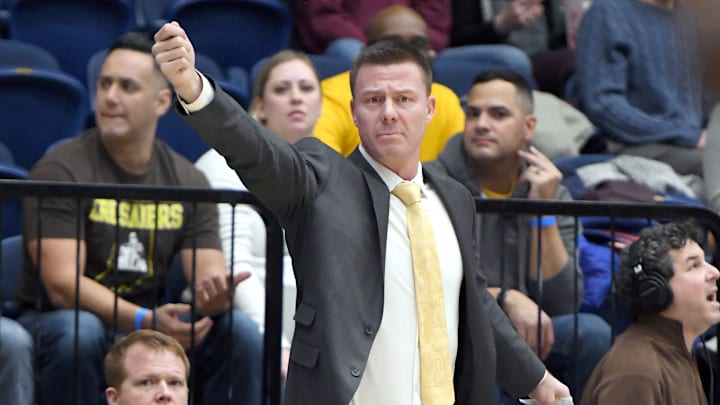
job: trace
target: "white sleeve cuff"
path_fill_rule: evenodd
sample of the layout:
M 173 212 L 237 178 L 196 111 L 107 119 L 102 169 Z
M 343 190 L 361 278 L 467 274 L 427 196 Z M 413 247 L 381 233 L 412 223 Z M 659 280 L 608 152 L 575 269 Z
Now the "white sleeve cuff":
M 548 375 L 548 373 L 547 369 L 546 369 L 542 378 L 538 383 L 536 386 L 538 386 L 542 384 L 544 382 Z
M 200 77 L 202 81 L 202 89 L 200 94 L 198 98 L 193 102 L 188 104 L 180 97 L 178 97 L 179 102 L 187 114 L 191 114 L 200 110 L 207 106 L 213 100 L 214 96 L 214 90 L 208 79 L 200 71 L 196 71 Z

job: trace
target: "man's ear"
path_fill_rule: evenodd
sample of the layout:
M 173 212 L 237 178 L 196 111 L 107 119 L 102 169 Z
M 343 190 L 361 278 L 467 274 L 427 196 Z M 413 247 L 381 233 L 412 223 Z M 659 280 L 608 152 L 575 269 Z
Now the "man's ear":
M 354 124 L 357 128 L 358 122 L 355 113 L 355 101 L 356 100 L 352 99 L 350 101 L 350 106 L 351 114 L 353 121 Z
M 429 96 L 427 100 L 427 102 L 426 109 L 427 107 L 425 125 L 429 124 L 432 119 L 433 115 L 434 117 L 434 112 L 436 108 L 436 98 L 433 96 Z
M 537 119 L 535 115 L 531 114 L 529 114 L 525 117 L 525 121 L 524 123 L 526 131 L 525 140 L 526 141 L 530 141 L 534 136 L 537 123 Z
M 119 394 L 115 387 L 107 387 L 105 391 L 106 399 L 108 403 L 108 405 L 117 405 L 118 403 L 118 398 Z
M 172 91 L 168 88 L 164 88 L 159 91 L 157 95 L 156 102 L 156 116 L 160 117 L 166 114 L 172 104 Z

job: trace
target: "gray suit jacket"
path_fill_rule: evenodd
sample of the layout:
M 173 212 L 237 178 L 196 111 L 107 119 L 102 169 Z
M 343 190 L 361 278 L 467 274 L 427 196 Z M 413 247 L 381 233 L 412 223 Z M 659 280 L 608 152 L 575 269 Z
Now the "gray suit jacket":
M 278 217 L 285 228 L 288 248 L 293 258 L 297 286 L 296 323 L 285 395 L 287 404 L 347 405 L 357 388 L 366 365 L 370 349 L 382 318 L 385 256 L 390 194 L 385 184 L 357 150 L 347 159 L 315 138 L 305 138 L 292 146 L 257 123 L 225 93 L 216 88 L 215 99 L 205 108 L 184 118 L 208 143 L 222 154 L 237 172 L 245 185 Z M 464 276 L 460 294 L 460 328 L 454 380 L 457 404 L 490 404 L 496 381 L 511 394 L 523 395 L 532 390 L 543 376 L 545 367 L 517 334 L 486 289 L 485 278 L 479 271 L 473 240 L 474 203 L 466 188 L 438 171 L 424 170 L 425 179 L 432 184 L 446 207 L 457 236 L 462 256 Z

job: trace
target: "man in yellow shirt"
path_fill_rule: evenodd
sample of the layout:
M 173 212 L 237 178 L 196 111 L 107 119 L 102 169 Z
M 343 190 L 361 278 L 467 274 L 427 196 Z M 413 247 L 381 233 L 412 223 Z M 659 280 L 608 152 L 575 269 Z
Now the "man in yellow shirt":
M 314 135 L 328 145 L 340 153 L 347 156 L 360 144 L 360 137 L 351 115 L 350 102 L 353 97 L 350 86 L 349 72 L 347 71 L 321 81 L 323 97 L 323 111 L 315 127 Z M 431 122 L 427 126 L 425 135 L 421 144 L 420 157 L 421 161 L 434 160 L 443 149 L 447 140 L 464 129 L 464 114 L 458 97 L 452 90 L 438 83 L 432 83 L 431 94 L 437 101 L 437 107 Z M 424 52 L 432 59 L 435 55 L 427 36 L 427 25 L 420 15 L 409 7 L 394 4 L 378 13 L 369 24 L 367 35 L 369 45 L 382 38 L 397 37 L 404 39 Z

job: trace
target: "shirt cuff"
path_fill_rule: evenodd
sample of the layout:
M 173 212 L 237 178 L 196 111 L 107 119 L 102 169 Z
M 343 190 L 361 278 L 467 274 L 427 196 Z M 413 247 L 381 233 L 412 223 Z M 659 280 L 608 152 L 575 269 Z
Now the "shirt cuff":
M 191 114 L 200 110 L 207 106 L 213 100 L 214 96 L 214 89 L 205 75 L 198 71 L 196 71 L 200 77 L 202 81 L 202 89 L 200 94 L 198 98 L 193 102 L 188 104 L 179 97 L 178 96 L 178 100 L 181 106 L 187 114 Z
M 538 383 L 536 386 L 536 387 L 540 385 L 544 382 L 548 375 L 548 373 L 547 369 L 546 369 L 542 378 Z

